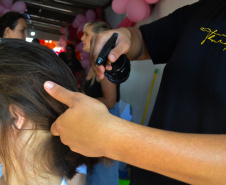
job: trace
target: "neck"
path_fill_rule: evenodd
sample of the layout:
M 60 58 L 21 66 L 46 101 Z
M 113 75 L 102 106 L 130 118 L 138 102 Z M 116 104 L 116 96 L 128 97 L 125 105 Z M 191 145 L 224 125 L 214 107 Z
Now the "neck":
M 8 180 L 7 185 L 16 185 L 14 184 L 21 185 L 38 185 L 36 184 L 43 185 L 60 185 L 63 177 L 55 176 L 57 175 L 45 174 L 41 174 L 42 176 L 37 175 L 33 174 L 30 173 L 29 176 L 27 174 L 26 178 L 23 178 L 23 173 L 17 171 L 16 173 L 11 174 Z
M 20 137 L 18 141 L 24 141 L 19 143 L 15 142 L 17 146 L 14 146 L 11 153 L 10 158 L 13 163 L 13 167 L 10 165 L 6 165 L 7 170 L 7 177 L 5 174 L 6 185 L 36 185 L 38 184 L 43 185 L 60 185 L 62 181 L 62 176 L 56 175 L 58 174 L 53 174 L 51 170 L 50 170 L 45 166 L 48 166 L 48 161 L 47 157 L 49 157 L 49 153 L 46 151 L 45 156 L 43 151 L 40 152 L 38 148 L 42 148 L 42 143 L 45 143 L 49 141 L 51 136 L 50 132 L 38 131 L 32 132 L 34 131 L 26 131 L 26 135 L 25 133 Z M 4 175 L 6 170 L 4 168 L 3 170 Z

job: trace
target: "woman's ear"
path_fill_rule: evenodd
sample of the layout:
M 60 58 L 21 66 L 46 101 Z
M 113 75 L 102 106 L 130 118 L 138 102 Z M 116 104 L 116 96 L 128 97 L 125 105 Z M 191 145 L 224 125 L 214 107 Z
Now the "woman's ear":
M 3 37 L 6 38 L 10 38 L 11 30 L 9 27 L 6 27 L 4 33 Z
M 9 108 L 10 113 L 14 123 L 14 126 L 18 129 L 22 129 L 20 128 L 24 127 L 25 121 L 24 114 L 22 110 L 18 107 L 14 105 L 10 105 Z

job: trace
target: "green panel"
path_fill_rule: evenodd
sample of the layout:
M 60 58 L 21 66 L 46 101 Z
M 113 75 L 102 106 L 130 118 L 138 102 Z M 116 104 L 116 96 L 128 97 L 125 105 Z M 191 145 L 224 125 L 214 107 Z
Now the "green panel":
M 129 180 L 125 180 L 119 179 L 119 185 L 129 185 L 130 183 L 130 181 Z

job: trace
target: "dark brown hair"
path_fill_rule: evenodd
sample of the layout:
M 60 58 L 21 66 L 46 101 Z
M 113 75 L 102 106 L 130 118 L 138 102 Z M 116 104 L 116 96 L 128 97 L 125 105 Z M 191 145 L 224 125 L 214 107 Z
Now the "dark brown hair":
M 75 168 L 85 163 L 89 168 L 99 161 L 99 158 L 89 158 L 76 153 L 72 152 L 69 147 L 63 144 L 62 143 L 59 137 L 53 136 L 50 133 L 50 128 L 52 124 L 57 118 L 61 114 L 67 109 L 67 106 L 59 102 L 46 93 L 43 87 L 44 82 L 48 80 L 55 82 L 68 89 L 74 91 L 78 91 L 74 77 L 67 66 L 65 64 L 53 51 L 41 45 L 29 43 L 25 41 L 17 39 L 2 39 L 0 46 L 0 128 L 0 156 L 7 171 L 7 165 L 13 165 L 13 163 L 9 157 L 10 152 L 9 149 L 9 130 L 15 127 L 11 112 L 10 111 L 10 106 L 14 106 L 23 112 L 24 117 L 35 125 L 34 132 L 42 131 L 49 133 L 49 137 L 39 146 L 33 152 L 36 160 L 34 161 L 42 165 L 45 170 L 65 177 L 71 179 L 76 173 Z M 47 160 L 43 160 L 43 165 L 39 159 L 43 159 L 48 158 Z M 24 157 L 21 153 L 19 157 L 20 158 Z M 26 132 L 26 130 L 18 130 L 22 132 Z
M 25 19 L 25 16 L 22 16 L 24 15 L 17 12 L 15 12 L 11 11 L 6 13 L 0 17 L 0 38 L 2 38 L 4 36 L 4 32 L 7 27 L 8 27 L 12 30 L 14 30 L 18 23 L 18 20 L 22 18 L 23 19 Z

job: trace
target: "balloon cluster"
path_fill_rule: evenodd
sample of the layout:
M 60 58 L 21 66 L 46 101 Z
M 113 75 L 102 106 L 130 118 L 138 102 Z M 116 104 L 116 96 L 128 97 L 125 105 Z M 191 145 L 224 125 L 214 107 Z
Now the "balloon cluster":
M 81 38 L 83 35 L 83 29 L 84 25 L 88 22 L 92 22 L 92 21 L 96 20 L 96 12 L 93 10 L 89 9 L 88 11 L 87 9 L 86 15 L 78 14 L 74 19 L 72 23 L 72 24 L 67 25 L 66 30 L 65 28 L 61 28 L 61 31 L 62 35 L 60 39 L 60 45 L 63 46 L 64 46 L 67 41 L 70 41 L 76 43 L 80 42 Z
M 160 0 L 113 0 L 112 4 L 112 8 L 116 14 L 127 14 L 128 19 L 129 19 L 134 22 L 138 22 L 148 18 L 151 12 L 151 8 L 150 8 L 149 4 L 154 4 L 158 2 Z
M 60 30 L 62 34 L 62 35 L 59 40 L 59 44 L 57 44 L 61 47 L 65 48 L 67 43 L 66 42 L 66 29 L 63 27 L 61 27 L 61 30 Z
M 65 30 L 65 28 L 61 28 L 61 30 L 62 36 L 60 37 L 59 44 L 61 47 L 65 47 L 68 41 L 72 43 L 74 42 L 76 45 L 76 57 L 81 63 L 84 69 L 88 69 L 90 65 L 89 57 L 89 53 L 83 51 L 83 43 L 81 42 L 81 38 L 83 35 L 83 30 L 84 26 L 87 22 L 91 22 L 95 20 L 100 20 L 101 15 L 101 11 L 100 9 L 96 9 L 96 13 L 94 10 L 91 9 L 87 10 L 85 15 L 79 14 L 75 17 L 71 25 L 70 23 Z
M 72 23 L 72 25 L 76 30 L 77 28 L 77 35 L 80 36 L 82 31 L 83 34 L 83 30 L 84 26 L 87 22 L 91 22 L 95 20 L 96 18 L 96 12 L 94 10 L 90 9 L 88 10 L 87 11 L 85 15 L 79 14 L 76 16 Z
M 89 11 L 88 9 L 85 15 L 79 14 L 77 15 L 73 21 L 72 26 L 77 29 L 77 34 L 80 39 L 83 35 L 83 29 L 84 27 L 87 22 L 94 22 L 92 21 L 96 20 L 96 13 L 95 11 L 90 9 Z M 80 62 L 84 69 L 88 69 L 90 66 L 89 53 L 83 51 L 83 43 L 81 42 L 78 44 L 77 44 L 76 48 L 81 54 Z
M 10 11 L 13 11 L 21 13 L 25 12 L 26 8 L 26 4 L 22 1 L 18 1 L 14 3 L 13 4 L 13 0 L 0 0 L 0 16 Z

